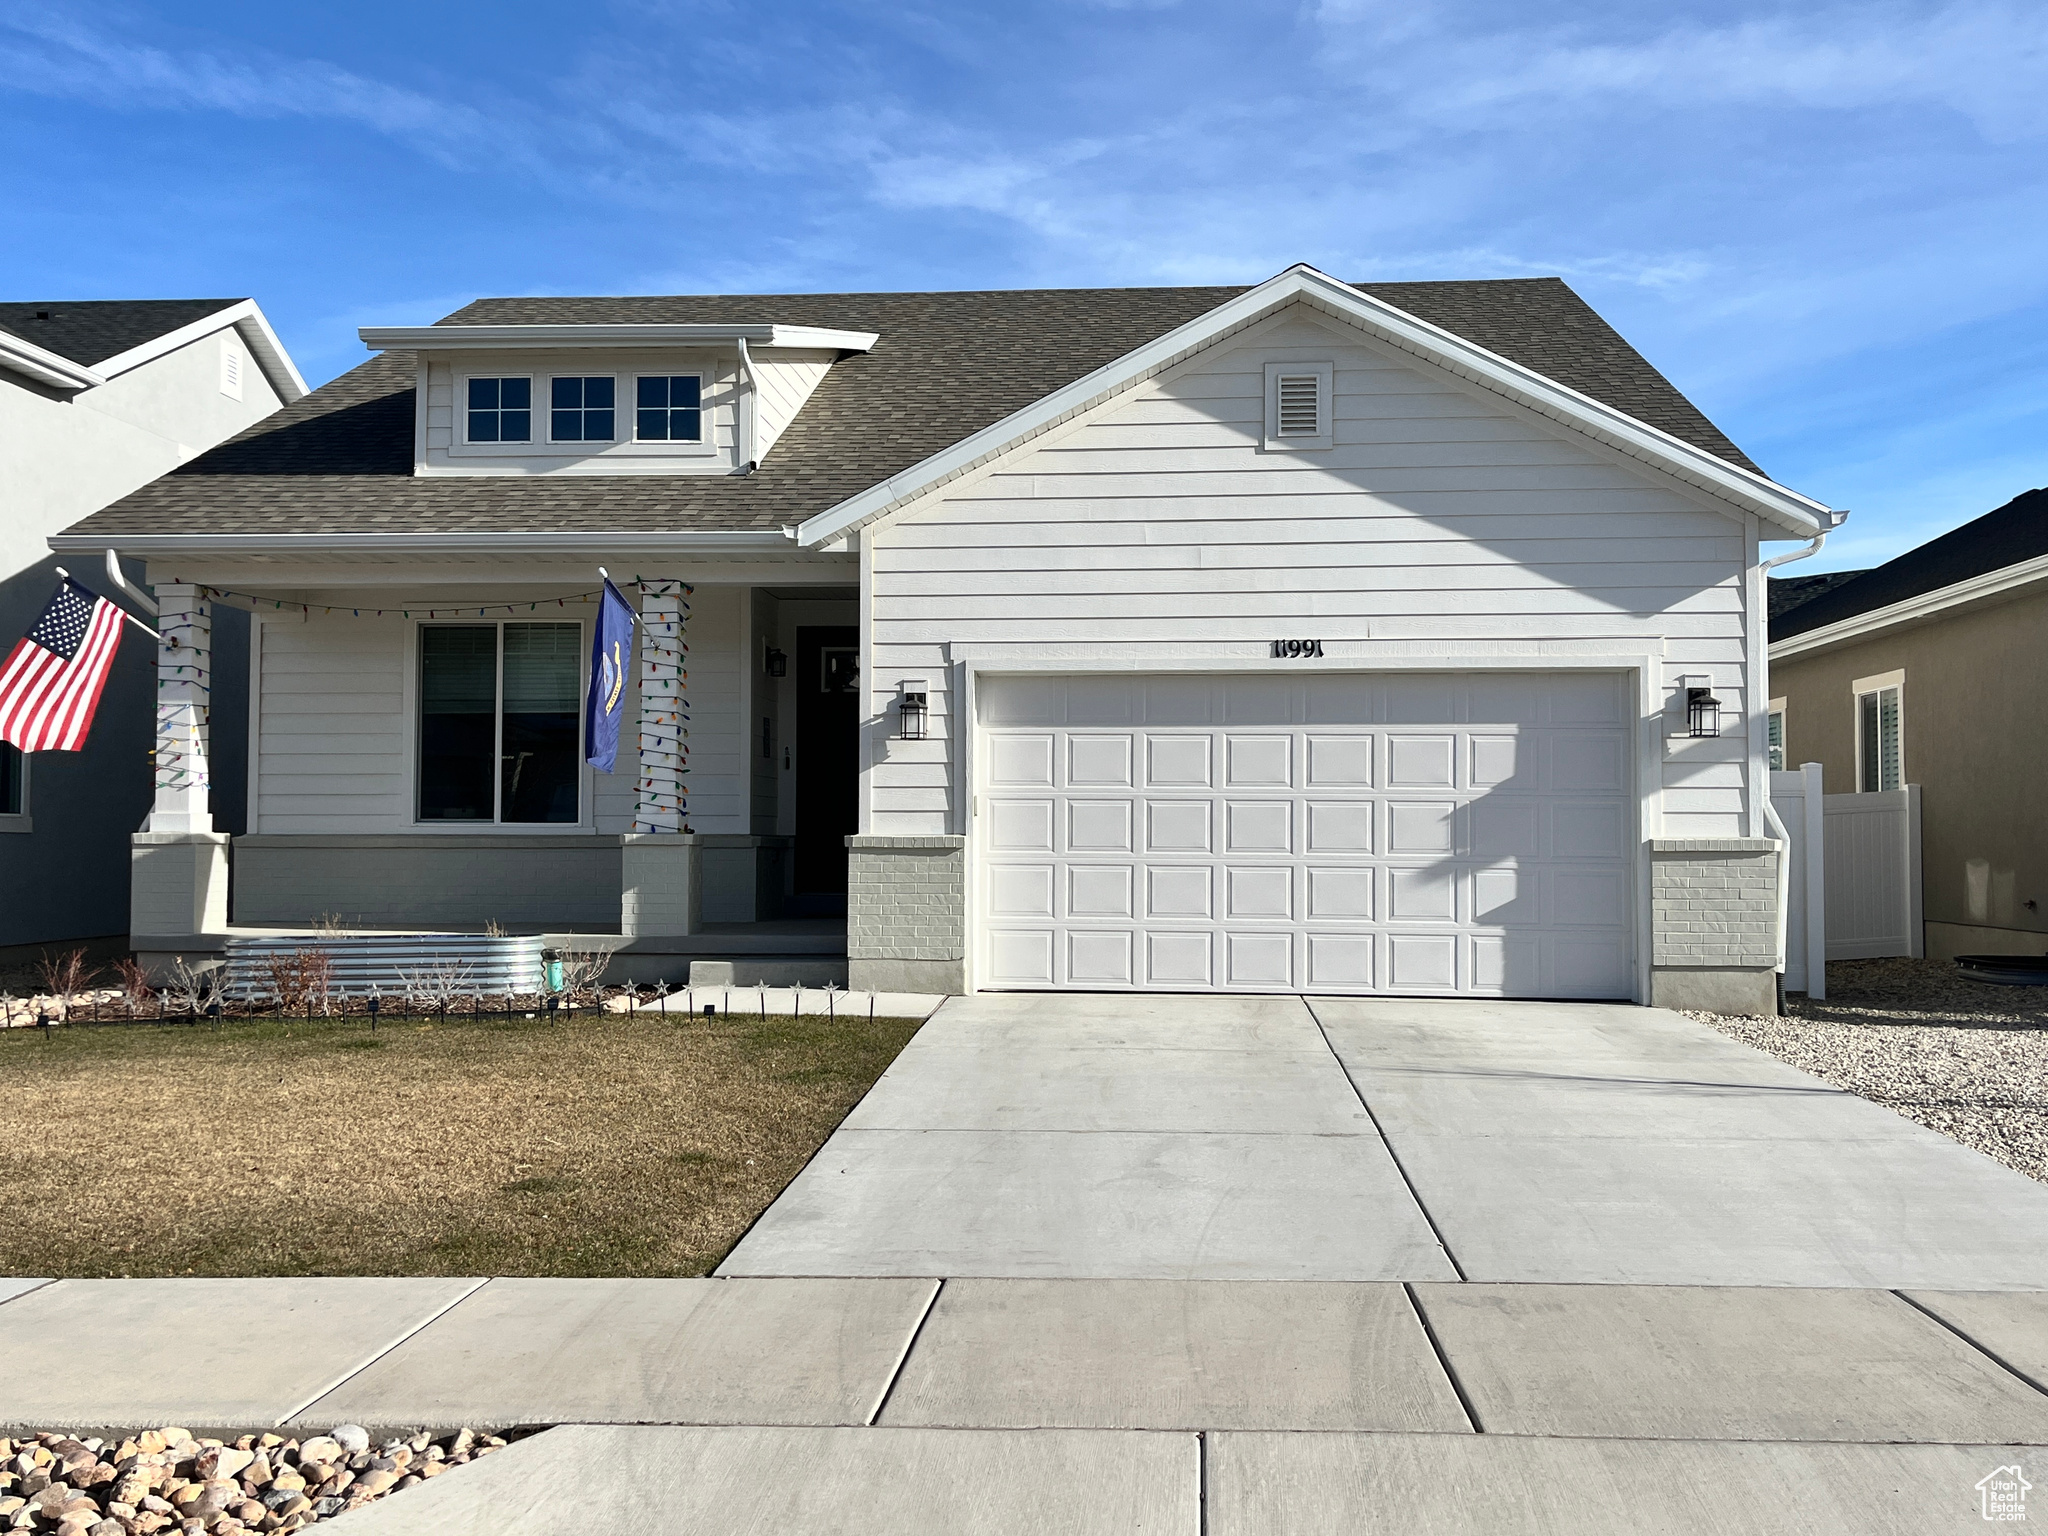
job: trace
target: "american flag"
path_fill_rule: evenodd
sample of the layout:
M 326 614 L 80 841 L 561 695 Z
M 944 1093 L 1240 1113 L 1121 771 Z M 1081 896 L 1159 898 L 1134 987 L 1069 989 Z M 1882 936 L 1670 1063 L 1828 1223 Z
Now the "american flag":
M 121 637 L 124 615 L 119 607 L 66 578 L 26 637 L 18 643 L 0 668 L 0 738 L 25 752 L 78 749 L 84 743 Z

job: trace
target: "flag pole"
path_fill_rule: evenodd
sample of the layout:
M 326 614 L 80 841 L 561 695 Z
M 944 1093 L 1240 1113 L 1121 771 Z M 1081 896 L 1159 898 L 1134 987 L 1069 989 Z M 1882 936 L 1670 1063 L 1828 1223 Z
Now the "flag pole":
M 124 619 L 161 644 L 163 638 L 160 633 L 143 622 L 119 604 L 112 604 Z M 72 579 L 69 572 L 63 567 L 57 566 L 54 571 L 62 579 L 68 581 Z

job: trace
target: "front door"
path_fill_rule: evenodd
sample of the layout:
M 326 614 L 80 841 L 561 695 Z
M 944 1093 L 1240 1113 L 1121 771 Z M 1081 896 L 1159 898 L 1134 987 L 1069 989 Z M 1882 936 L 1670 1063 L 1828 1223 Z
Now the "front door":
M 800 627 L 797 632 L 798 677 L 795 806 L 795 904 L 798 912 L 843 912 L 847 882 L 846 836 L 857 831 L 858 803 L 859 639 L 857 627 Z

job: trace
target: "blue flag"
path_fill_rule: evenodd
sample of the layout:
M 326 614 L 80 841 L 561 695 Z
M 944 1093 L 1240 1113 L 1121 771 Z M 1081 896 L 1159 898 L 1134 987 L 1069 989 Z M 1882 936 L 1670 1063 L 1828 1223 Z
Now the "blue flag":
M 614 771 L 626 684 L 634 646 L 635 611 L 607 577 L 600 600 L 600 610 L 594 630 L 586 714 L 586 760 L 606 774 Z

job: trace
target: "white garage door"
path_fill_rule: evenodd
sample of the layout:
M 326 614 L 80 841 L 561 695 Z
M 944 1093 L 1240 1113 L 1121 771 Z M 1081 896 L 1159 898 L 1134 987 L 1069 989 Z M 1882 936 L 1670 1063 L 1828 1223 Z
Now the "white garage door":
M 989 676 L 980 683 L 978 936 L 983 984 L 999 988 L 1156 989 L 1623 997 L 1633 992 L 1631 902 L 1635 801 L 1623 678 L 1612 674 Z

